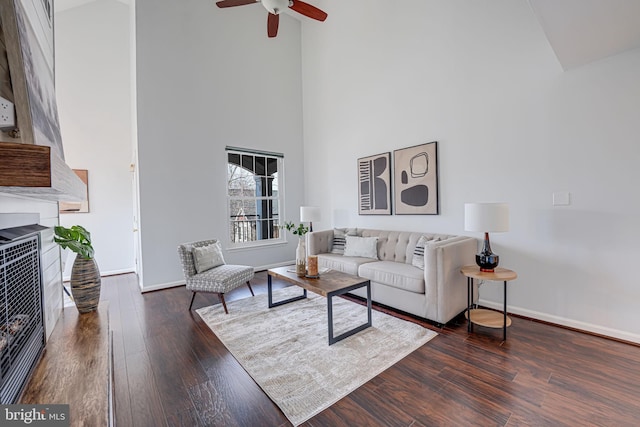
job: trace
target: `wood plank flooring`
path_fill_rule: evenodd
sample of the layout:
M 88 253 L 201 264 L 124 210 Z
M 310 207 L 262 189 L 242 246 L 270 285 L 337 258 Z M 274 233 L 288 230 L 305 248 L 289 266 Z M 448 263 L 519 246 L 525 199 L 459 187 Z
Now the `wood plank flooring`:
M 475 334 L 467 335 L 466 320 L 462 318 L 441 329 L 415 319 L 411 320 L 437 331 L 440 335 L 334 405 L 308 421 L 305 426 L 570 426 L 637 426 L 640 422 L 640 347 L 588 335 L 515 317 L 506 342 L 501 342 L 502 329 L 475 328 Z M 289 426 L 287 419 L 247 374 L 194 311 L 188 312 L 191 293 L 183 287 L 141 294 L 133 274 L 102 278 L 102 299 L 109 301 L 110 319 L 113 332 L 116 417 L 118 426 Z M 193 309 L 220 303 L 214 294 L 197 294 Z M 266 272 L 259 272 L 251 284 L 256 293 L 266 293 Z M 228 301 L 251 296 L 245 286 L 226 295 Z M 283 282 L 274 282 L 274 287 L 285 287 Z

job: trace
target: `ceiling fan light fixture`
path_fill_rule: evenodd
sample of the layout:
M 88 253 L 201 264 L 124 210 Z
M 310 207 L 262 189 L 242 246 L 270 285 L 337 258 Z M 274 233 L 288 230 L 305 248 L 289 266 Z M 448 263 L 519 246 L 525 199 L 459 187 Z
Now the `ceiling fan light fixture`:
M 290 6 L 291 2 L 288 0 L 262 0 L 261 2 L 264 7 L 271 13 L 276 15 Z
M 298 13 L 309 18 L 322 22 L 328 17 L 327 13 L 301 0 L 220 0 L 215 3 L 220 8 L 225 8 L 248 5 L 257 3 L 261 3 L 269 13 L 267 17 L 267 34 L 269 38 L 276 37 L 278 32 L 279 20 L 279 15 L 285 8 L 289 8 Z

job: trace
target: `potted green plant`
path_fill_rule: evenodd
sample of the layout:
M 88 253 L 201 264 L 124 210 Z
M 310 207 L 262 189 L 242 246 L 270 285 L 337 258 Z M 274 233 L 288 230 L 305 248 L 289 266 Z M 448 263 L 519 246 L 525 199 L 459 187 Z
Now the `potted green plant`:
M 296 249 L 296 272 L 298 276 L 304 276 L 306 273 L 306 247 L 304 239 L 304 235 L 309 231 L 309 227 L 306 226 L 302 223 L 296 226 L 293 222 L 286 221 L 282 227 L 286 229 L 299 237 L 298 245 Z
M 94 250 L 91 243 L 91 235 L 85 228 L 79 225 L 75 225 L 69 228 L 58 226 L 54 226 L 54 241 L 63 248 L 67 248 L 77 254 L 72 269 L 70 281 L 73 298 L 77 308 L 80 313 L 85 313 L 93 311 L 97 309 L 100 297 L 101 281 L 99 269 L 94 257 Z

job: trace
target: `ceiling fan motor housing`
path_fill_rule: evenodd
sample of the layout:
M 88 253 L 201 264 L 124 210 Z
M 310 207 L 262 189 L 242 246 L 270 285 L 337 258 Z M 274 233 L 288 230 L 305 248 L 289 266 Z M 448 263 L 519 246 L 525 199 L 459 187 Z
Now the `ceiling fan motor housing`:
M 287 8 L 293 5 L 293 1 L 289 0 L 261 0 L 262 5 L 271 13 L 276 15 L 278 14 Z

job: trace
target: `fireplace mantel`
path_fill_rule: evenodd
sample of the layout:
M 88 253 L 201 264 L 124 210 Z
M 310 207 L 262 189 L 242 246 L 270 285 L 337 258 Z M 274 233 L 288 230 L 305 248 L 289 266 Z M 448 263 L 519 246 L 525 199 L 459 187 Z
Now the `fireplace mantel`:
M 14 194 L 47 200 L 60 201 L 82 201 L 85 196 L 85 185 L 72 170 L 50 147 L 31 144 L 4 142 L 0 142 L 0 193 Z

